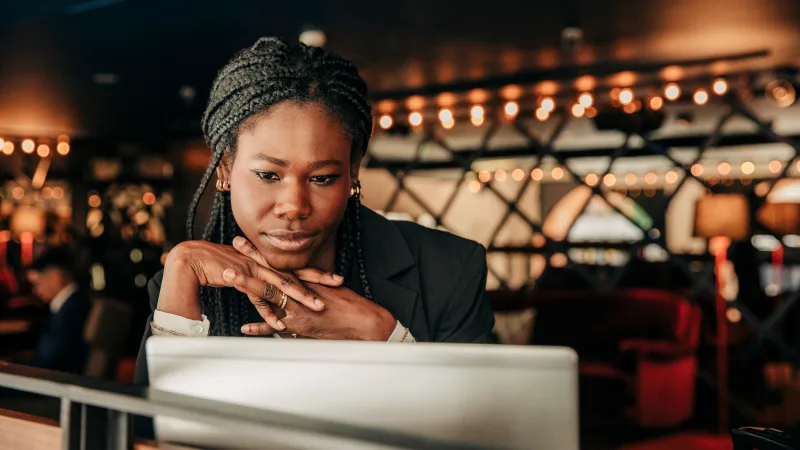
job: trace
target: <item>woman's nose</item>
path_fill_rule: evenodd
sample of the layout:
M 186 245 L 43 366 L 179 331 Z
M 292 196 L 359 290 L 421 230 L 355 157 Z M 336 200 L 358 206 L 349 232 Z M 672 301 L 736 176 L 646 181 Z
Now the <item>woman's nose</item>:
M 299 220 L 309 217 L 311 213 L 311 208 L 308 189 L 305 185 L 301 186 L 297 183 L 287 183 L 280 192 L 273 211 L 276 216 L 280 218 L 292 221 Z

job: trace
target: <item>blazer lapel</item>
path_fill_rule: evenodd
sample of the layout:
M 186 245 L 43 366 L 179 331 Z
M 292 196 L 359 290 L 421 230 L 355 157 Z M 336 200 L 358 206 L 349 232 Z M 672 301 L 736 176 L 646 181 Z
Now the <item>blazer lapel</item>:
M 362 228 L 362 241 L 365 263 L 365 269 L 374 301 L 388 310 L 405 326 L 409 328 L 416 339 L 422 341 L 429 340 L 426 313 L 420 304 L 420 289 L 418 269 L 414 258 L 402 234 L 392 222 L 365 207 L 361 209 Z

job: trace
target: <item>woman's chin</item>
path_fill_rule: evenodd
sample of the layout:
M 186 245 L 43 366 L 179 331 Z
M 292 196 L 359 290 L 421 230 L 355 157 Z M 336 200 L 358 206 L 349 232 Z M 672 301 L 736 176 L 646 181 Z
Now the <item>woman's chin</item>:
M 274 254 L 267 257 L 267 262 L 274 270 L 287 272 L 302 269 L 308 267 L 311 257 L 310 253 L 302 252 L 304 253 L 284 254 Z

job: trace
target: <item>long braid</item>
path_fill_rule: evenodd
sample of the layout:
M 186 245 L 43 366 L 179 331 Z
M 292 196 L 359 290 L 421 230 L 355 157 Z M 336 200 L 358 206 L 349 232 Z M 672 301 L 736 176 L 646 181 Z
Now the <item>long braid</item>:
M 207 143 L 212 150 L 212 160 L 190 205 L 187 223 L 187 234 L 191 240 L 198 204 L 225 153 L 235 158 L 237 136 L 248 119 L 266 111 L 282 102 L 315 103 L 323 107 L 341 124 L 351 141 L 353 162 L 359 160 L 366 150 L 372 130 L 372 114 L 365 83 L 352 63 L 321 49 L 300 44 L 290 45 L 276 38 L 261 38 L 253 46 L 238 53 L 218 74 L 212 86 L 208 104 L 202 122 L 202 129 Z M 367 298 L 372 298 L 366 275 L 361 240 L 360 202 L 356 195 L 349 199 L 337 235 L 336 272 L 344 276 L 348 285 L 352 287 L 351 273 L 357 272 L 362 290 Z M 239 335 L 241 325 L 258 317 L 245 295 L 233 289 L 205 288 L 200 293 L 202 311 L 212 317 L 212 335 Z M 202 239 L 230 246 L 234 237 L 241 232 L 232 214 L 229 194 L 217 193 Z

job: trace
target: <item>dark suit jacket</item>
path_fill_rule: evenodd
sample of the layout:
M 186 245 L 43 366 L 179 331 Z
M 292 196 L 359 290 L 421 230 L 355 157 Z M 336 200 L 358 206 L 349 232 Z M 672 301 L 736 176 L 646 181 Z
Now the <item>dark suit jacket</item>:
M 362 208 L 362 241 L 366 272 L 374 301 L 390 311 L 411 333 L 418 341 L 491 343 L 494 320 L 493 312 L 485 296 L 485 288 L 487 272 L 485 248 L 479 244 L 448 233 L 427 228 L 411 222 L 391 221 L 366 208 Z M 144 342 L 152 334 L 148 322 L 136 364 L 135 383 L 148 385 L 148 377 Z M 163 273 L 159 272 L 148 284 L 151 309 L 155 311 Z
M 66 300 L 58 312 L 50 316 L 37 344 L 34 359 L 27 364 L 34 366 L 49 369 L 81 374 L 83 373 L 88 353 L 88 344 L 84 339 L 84 330 L 91 308 L 91 301 L 82 291 L 78 290 Z

